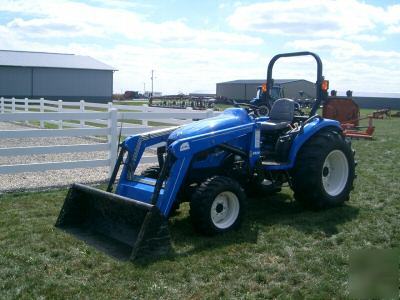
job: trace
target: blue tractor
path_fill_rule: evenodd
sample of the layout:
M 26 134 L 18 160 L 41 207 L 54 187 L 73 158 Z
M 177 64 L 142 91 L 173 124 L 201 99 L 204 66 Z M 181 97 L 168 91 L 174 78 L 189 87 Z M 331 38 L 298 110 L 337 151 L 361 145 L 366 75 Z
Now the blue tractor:
M 281 86 L 272 86 L 272 87 L 269 93 L 267 93 L 267 85 L 265 82 L 263 85 L 258 87 L 257 90 L 256 96 L 250 101 L 250 104 L 258 107 L 258 111 L 259 115 L 264 116 L 268 115 L 270 111 L 271 107 L 271 103 L 272 103 L 276 100 L 282 98 L 284 98 L 284 92 Z
M 309 52 L 278 54 L 269 62 L 267 80 L 267 92 L 273 85 L 272 72 L 274 64 L 279 58 L 310 55 L 317 61 L 316 102 L 308 116 L 296 116 L 294 100 L 283 98 L 275 101 L 268 116 L 259 116 L 258 107 L 248 104 L 236 104 L 243 107 L 228 108 L 218 116 L 178 127 L 129 136 L 121 145 L 117 162 L 106 191 L 75 183 L 70 189 L 57 221 L 56 226 L 113 255 L 132 259 L 170 250 L 168 219 L 171 213 L 184 201 L 190 202 L 190 216 L 196 231 L 206 235 L 221 234 L 239 227 L 243 219 L 248 193 L 258 191 L 267 194 L 278 192 L 283 184 L 288 184 L 294 192 L 294 198 L 307 208 L 318 210 L 340 205 L 349 199 L 355 175 L 354 155 L 349 142 L 345 139 L 339 122 L 323 118 L 316 114 L 321 103 L 327 96 L 327 83 L 322 75 L 322 62 L 316 54 Z M 139 175 L 135 172 L 145 149 L 161 144 L 157 149 L 158 166 L 149 168 Z M 123 170 L 116 181 L 121 165 Z

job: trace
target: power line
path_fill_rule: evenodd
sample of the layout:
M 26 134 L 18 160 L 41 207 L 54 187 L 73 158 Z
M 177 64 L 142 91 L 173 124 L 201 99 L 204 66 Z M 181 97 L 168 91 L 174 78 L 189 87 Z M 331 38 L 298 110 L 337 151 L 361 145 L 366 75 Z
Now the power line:
M 151 96 L 153 96 L 153 88 L 154 74 L 154 70 L 151 70 Z

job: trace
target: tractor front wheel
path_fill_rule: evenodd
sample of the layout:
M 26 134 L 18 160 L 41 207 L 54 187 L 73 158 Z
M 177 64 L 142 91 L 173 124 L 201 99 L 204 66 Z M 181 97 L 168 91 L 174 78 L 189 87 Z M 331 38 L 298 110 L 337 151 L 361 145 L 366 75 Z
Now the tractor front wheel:
M 142 176 L 154 179 L 158 179 L 160 172 L 160 167 L 156 166 L 152 166 L 147 168 L 141 172 L 141 176 Z
M 297 156 L 295 168 L 292 172 L 292 184 L 295 199 L 304 205 L 305 207 L 317 210 L 341 205 L 348 199 L 353 186 L 353 182 L 355 175 L 355 165 L 353 153 L 350 145 L 338 131 L 328 129 L 318 133 L 309 140 L 302 148 Z
M 197 188 L 192 197 L 190 204 L 190 215 L 195 229 L 206 235 L 213 235 L 226 232 L 235 229 L 239 227 L 245 210 L 244 206 L 246 197 L 244 192 L 240 185 L 234 180 L 228 177 L 222 176 L 215 176 L 206 180 Z
M 147 168 L 141 172 L 141 176 L 142 176 L 154 179 L 158 179 L 159 176 L 161 171 L 160 167 L 156 166 L 152 166 Z M 180 206 L 181 200 L 180 194 L 177 195 L 177 200 L 174 202 L 170 211 L 170 216 L 172 216 L 176 214 Z

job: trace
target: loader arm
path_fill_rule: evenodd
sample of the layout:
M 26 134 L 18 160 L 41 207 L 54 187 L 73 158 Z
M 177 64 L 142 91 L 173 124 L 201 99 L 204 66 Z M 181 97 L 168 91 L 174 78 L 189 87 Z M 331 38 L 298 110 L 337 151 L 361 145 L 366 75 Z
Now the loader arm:
M 179 127 L 175 126 L 142 134 L 134 135 L 126 139 L 123 144 L 122 147 L 128 151 L 128 155 L 126 165 L 129 166 L 122 171 L 121 177 L 129 176 L 134 173 L 146 148 L 153 146 L 160 143 L 166 143 L 169 135 Z
M 164 215 L 168 216 L 173 203 L 188 171 L 188 169 L 193 158 L 196 154 L 205 150 L 216 147 L 220 145 L 229 144 L 229 142 L 242 136 L 248 135 L 251 141 L 248 154 L 250 165 L 254 166 L 255 162 L 259 159 L 259 143 L 256 139 L 257 134 L 255 128 L 255 123 L 251 123 L 242 125 L 223 130 L 217 132 L 213 132 L 182 139 L 174 142 L 168 147 L 168 155 L 172 155 L 176 159 L 171 167 L 170 174 L 167 180 L 166 180 L 164 193 L 162 198 L 157 201 L 157 206 Z M 226 149 L 228 147 L 221 146 Z
M 131 137 L 124 142 L 124 147 L 128 149 L 128 158 L 120 177 L 116 193 L 119 195 L 130 198 L 150 204 L 155 204 L 164 216 L 168 217 L 172 206 L 188 172 L 189 167 L 193 159 L 196 154 L 205 150 L 219 146 L 229 150 L 229 142 L 235 139 L 248 135 L 250 141 L 247 156 L 252 167 L 259 158 L 259 130 L 253 130 L 257 126 L 254 122 L 214 132 L 203 134 L 181 139 L 171 143 L 167 149 L 167 159 L 168 163 L 165 163 L 166 175 L 164 179 L 161 175 L 157 180 L 133 174 L 146 148 L 161 142 L 166 142 L 170 131 L 167 130 L 136 135 Z M 157 193 L 155 202 L 154 195 L 156 185 L 162 187 Z M 236 149 L 231 149 L 232 152 L 236 151 L 243 152 L 242 150 Z

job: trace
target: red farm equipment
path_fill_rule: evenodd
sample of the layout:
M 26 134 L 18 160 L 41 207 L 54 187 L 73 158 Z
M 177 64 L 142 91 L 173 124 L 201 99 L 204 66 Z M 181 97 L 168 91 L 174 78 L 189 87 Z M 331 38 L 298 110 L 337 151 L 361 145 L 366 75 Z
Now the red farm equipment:
M 336 120 L 340 122 L 344 133 L 347 137 L 354 138 L 372 139 L 375 128 L 373 125 L 372 116 L 360 117 L 360 110 L 358 105 L 352 99 L 351 95 L 351 91 L 348 91 L 346 97 L 340 97 L 336 95 L 336 91 L 332 91 L 330 96 L 327 99 L 323 105 L 323 117 Z M 360 126 L 360 121 L 368 118 L 368 126 Z

